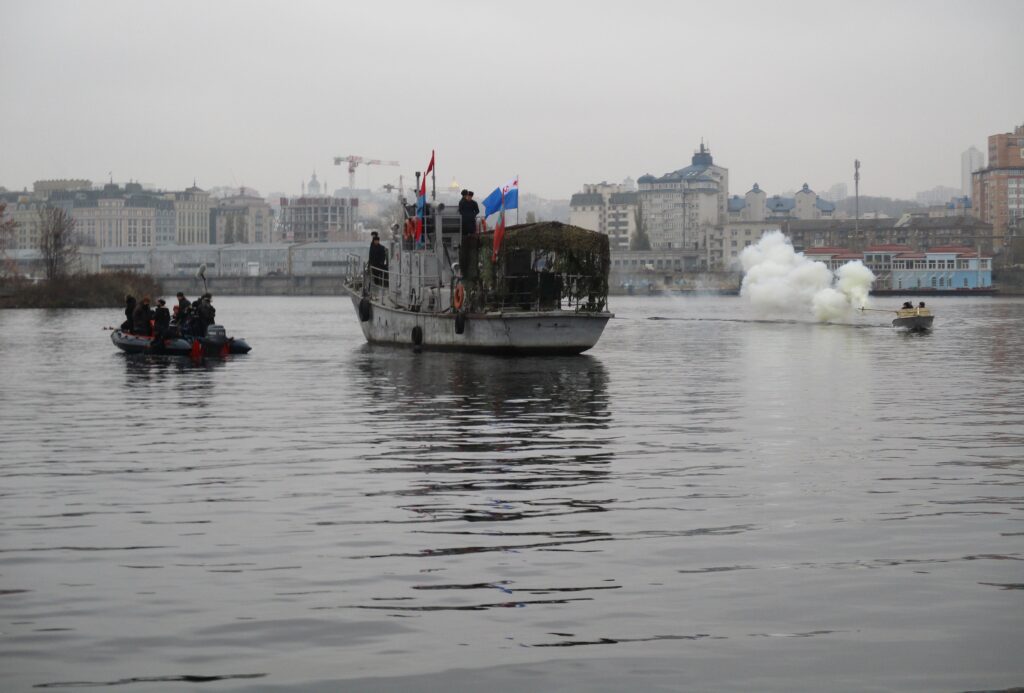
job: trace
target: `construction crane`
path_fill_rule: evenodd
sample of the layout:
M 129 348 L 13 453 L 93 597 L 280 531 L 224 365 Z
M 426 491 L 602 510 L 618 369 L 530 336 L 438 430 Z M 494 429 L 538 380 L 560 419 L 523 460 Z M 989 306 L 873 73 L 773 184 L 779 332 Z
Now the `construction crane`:
M 355 174 L 356 168 L 360 165 L 377 165 L 400 166 L 399 162 L 395 161 L 386 161 L 375 159 L 366 159 L 360 156 L 350 155 L 346 156 L 338 156 L 334 157 L 334 165 L 340 165 L 344 162 L 348 163 L 349 183 L 349 189 L 355 190 Z

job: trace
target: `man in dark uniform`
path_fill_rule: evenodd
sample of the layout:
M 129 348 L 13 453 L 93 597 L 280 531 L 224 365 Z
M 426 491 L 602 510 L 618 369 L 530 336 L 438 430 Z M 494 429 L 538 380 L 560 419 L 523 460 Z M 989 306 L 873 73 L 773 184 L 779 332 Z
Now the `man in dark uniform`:
M 125 332 L 132 332 L 134 321 L 134 312 L 137 305 L 136 299 L 131 295 L 126 295 L 126 301 L 125 312 L 126 320 L 121 325 L 121 330 Z
M 462 198 L 459 203 L 458 209 L 461 220 L 461 235 L 464 237 L 473 234 L 476 229 L 476 218 L 479 213 L 479 206 L 473 199 L 474 192 L 465 189 L 461 190 Z
M 146 295 L 136 307 L 132 315 L 133 327 L 132 332 L 137 335 L 151 335 L 151 321 L 153 317 L 153 313 L 150 307 L 150 298 Z
M 369 265 L 373 283 L 382 286 L 388 286 L 388 260 L 387 251 L 381 243 L 377 232 L 373 232 L 369 252 Z
M 198 316 L 199 330 L 200 336 L 205 336 L 209 326 L 215 323 L 215 316 L 216 310 L 212 305 L 212 295 L 209 293 L 204 293 L 200 299 L 198 307 L 196 311 Z
M 163 341 L 170 325 L 170 311 L 167 309 L 165 300 L 161 298 L 157 302 L 157 307 L 153 314 L 153 335 L 152 346 L 158 348 L 163 347 Z

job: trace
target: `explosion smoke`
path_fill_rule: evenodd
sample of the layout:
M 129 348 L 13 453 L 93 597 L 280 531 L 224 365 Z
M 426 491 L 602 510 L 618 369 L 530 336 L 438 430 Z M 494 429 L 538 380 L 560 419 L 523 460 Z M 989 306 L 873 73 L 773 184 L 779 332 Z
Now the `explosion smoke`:
M 758 243 L 743 250 L 740 257 L 744 272 L 740 295 L 747 297 L 757 309 L 779 312 L 812 312 L 819 321 L 839 320 L 853 310 L 866 306 L 870 287 L 876 276 L 860 261 L 852 261 L 842 266 L 833 274 L 822 262 L 809 259 L 801 253 L 796 253 L 788 239 L 778 230 L 762 236 Z

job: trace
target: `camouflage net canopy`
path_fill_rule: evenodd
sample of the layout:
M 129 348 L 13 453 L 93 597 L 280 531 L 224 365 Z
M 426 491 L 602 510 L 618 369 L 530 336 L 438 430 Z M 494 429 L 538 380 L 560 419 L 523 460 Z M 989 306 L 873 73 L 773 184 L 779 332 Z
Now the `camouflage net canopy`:
M 605 310 L 607 303 L 610 254 L 608 237 L 599 233 L 557 222 L 541 222 L 507 227 L 496 261 L 492 263 L 494 232 L 464 238 L 460 259 L 469 310 L 477 311 L 517 309 L 533 310 L 573 309 L 579 312 L 600 312 Z

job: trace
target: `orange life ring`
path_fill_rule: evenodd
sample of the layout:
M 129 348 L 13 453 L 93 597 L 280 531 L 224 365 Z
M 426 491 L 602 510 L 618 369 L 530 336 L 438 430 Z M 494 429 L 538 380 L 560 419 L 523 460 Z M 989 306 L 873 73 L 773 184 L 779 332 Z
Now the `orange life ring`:
M 453 298 L 453 305 L 457 310 L 462 308 L 465 298 L 465 290 L 462 284 L 460 283 L 455 286 Z

